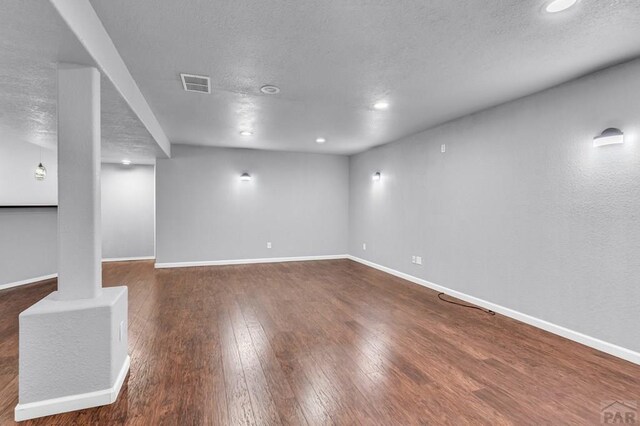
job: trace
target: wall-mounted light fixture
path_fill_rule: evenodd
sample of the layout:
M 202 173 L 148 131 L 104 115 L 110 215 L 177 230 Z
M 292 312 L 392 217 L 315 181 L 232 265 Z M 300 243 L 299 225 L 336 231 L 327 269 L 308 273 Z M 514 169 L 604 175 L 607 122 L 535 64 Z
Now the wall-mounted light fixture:
M 381 173 L 379 172 L 377 172 L 372 175 L 372 180 L 375 181 L 380 181 L 381 179 Z
M 36 180 L 41 181 L 45 179 L 46 177 L 47 171 L 46 169 L 41 162 L 40 162 L 35 171 L 35 178 Z
M 123 159 L 121 162 L 122 165 L 128 166 L 132 164 L 131 160 L 127 159 Z
M 42 161 L 42 148 L 40 148 L 40 160 L 38 166 L 37 166 L 35 171 L 34 176 L 36 180 L 41 181 L 45 179 L 46 177 L 47 171 L 45 167 L 43 166 Z
M 624 144 L 624 133 L 620 129 L 614 128 L 608 128 L 599 135 L 594 138 L 593 142 L 595 147 L 599 147 L 607 145 L 616 144 Z
M 242 181 L 251 181 L 252 179 L 251 175 L 249 173 L 245 172 L 241 174 L 240 179 Z

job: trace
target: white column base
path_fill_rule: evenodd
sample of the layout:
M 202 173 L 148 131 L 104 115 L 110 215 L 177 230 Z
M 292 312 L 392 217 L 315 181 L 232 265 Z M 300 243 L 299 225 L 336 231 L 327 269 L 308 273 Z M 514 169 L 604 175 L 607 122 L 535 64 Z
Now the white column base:
M 57 414 L 110 404 L 116 401 L 130 367 L 130 357 L 127 355 L 117 380 L 112 388 L 81 394 L 73 395 L 25 404 L 18 404 L 15 408 L 15 421 L 22 421 Z
M 129 368 L 129 358 L 127 352 L 127 287 L 104 287 L 97 298 L 73 300 L 56 300 L 57 292 L 52 293 L 20 314 L 19 325 L 19 403 L 15 409 L 15 419 L 19 421 L 43 416 L 108 404 L 115 401 Z

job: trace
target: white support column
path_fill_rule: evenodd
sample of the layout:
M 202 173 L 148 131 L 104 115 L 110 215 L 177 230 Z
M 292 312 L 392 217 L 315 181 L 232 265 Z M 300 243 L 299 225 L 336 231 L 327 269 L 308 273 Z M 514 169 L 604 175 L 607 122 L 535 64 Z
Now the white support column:
M 67 300 L 93 298 L 99 296 L 101 289 L 101 220 L 100 197 L 100 75 L 96 68 L 65 65 L 59 67 L 58 74 L 58 234 L 58 299 Z
M 69 65 L 58 68 L 58 170 L 59 190 L 58 233 L 59 243 L 58 272 L 58 289 L 20 314 L 19 321 L 19 402 L 15 409 L 15 417 L 17 421 L 113 403 L 116 399 L 128 372 L 130 360 L 127 349 L 127 322 L 128 292 L 126 286 L 101 288 L 100 148 L 100 73 L 94 68 Z

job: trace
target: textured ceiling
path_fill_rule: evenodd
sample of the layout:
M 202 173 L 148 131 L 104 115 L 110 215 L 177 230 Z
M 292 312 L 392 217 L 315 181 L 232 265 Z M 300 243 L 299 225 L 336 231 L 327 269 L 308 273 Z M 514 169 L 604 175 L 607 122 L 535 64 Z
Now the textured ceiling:
M 457 117 L 556 85 L 600 68 L 640 55 L 640 0 L 581 0 L 575 8 L 553 16 L 542 12 L 546 0 L 348 0 L 299 0 L 293 1 L 211 0 L 90 0 L 170 140 L 179 143 L 286 150 L 351 153 L 394 140 Z M 201 73 L 211 76 L 212 94 L 206 95 L 182 92 L 178 73 Z M 270 82 L 282 88 L 280 95 L 270 97 L 259 93 L 259 87 Z M 382 97 L 392 104 L 387 112 L 372 111 L 371 104 Z M 243 139 L 237 132 L 248 127 L 255 136 Z M 319 135 L 329 140 L 321 146 L 312 141 Z
M 57 142 L 56 127 L 56 70 L 58 61 L 90 65 L 95 64 L 47 0 L 3 0 L 0 21 L 0 143 L 5 139 L 27 142 L 50 148 L 55 147 Z M 141 163 L 153 162 L 156 156 L 161 154 L 155 142 L 109 81 L 103 77 L 101 86 L 102 126 L 102 161 L 119 161 L 124 157 Z

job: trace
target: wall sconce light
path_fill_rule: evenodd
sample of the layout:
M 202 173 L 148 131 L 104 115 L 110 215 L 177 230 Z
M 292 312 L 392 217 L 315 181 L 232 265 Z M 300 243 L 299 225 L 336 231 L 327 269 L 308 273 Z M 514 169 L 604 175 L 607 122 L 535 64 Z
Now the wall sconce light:
M 40 147 L 40 160 L 38 165 L 35 170 L 34 176 L 37 181 L 42 181 L 46 178 L 47 172 L 46 168 L 43 166 L 42 161 L 42 150 Z
M 122 165 L 126 166 L 130 166 L 132 164 L 131 160 L 127 159 L 123 159 L 121 162 Z
M 41 181 L 45 179 L 47 172 L 46 168 L 45 168 L 41 162 L 40 162 L 35 171 L 35 178 L 36 180 Z
M 245 172 L 241 174 L 240 179 L 242 181 L 251 181 L 252 179 L 251 175 Z
M 380 181 L 381 179 L 381 173 L 379 172 L 377 172 L 373 174 L 372 179 L 374 181 Z
M 624 133 L 620 129 L 614 128 L 608 128 L 599 135 L 594 138 L 594 147 L 599 147 L 607 145 L 616 144 L 624 144 Z

